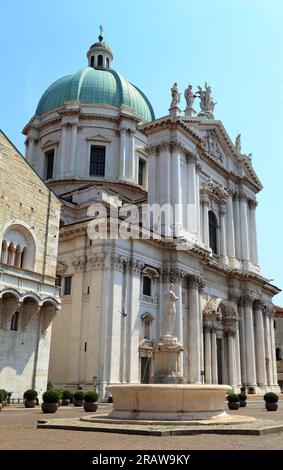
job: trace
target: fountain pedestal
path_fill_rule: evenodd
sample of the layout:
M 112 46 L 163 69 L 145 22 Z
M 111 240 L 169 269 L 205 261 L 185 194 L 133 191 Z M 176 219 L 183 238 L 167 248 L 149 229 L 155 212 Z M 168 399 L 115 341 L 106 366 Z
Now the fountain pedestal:
M 178 343 L 177 338 L 173 336 L 169 335 L 164 335 L 154 344 L 153 349 L 153 374 L 151 379 L 151 383 L 170 383 L 172 384 L 183 383 L 183 377 L 181 369 L 181 353 L 183 350 L 182 345 Z

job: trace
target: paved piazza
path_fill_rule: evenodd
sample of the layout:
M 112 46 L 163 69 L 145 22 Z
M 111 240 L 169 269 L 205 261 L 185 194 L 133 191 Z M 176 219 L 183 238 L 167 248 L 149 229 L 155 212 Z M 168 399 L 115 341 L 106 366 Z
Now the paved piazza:
M 261 436 L 198 435 L 161 437 L 151 436 L 130 435 L 90 432 L 72 431 L 45 429 L 36 429 L 37 419 L 50 419 L 80 417 L 85 417 L 90 414 L 85 413 L 82 408 L 76 408 L 72 407 L 66 408 L 61 407 L 54 416 L 47 414 L 43 415 L 39 407 L 31 410 L 22 408 L 4 408 L 0 414 L 0 449 L 18 450 L 23 449 L 41 450 L 45 449 L 68 450 L 118 450 L 134 449 L 145 450 L 195 450 L 199 449 L 218 450 L 237 450 L 259 449 L 266 450 L 282 450 L 283 444 L 283 432 Z M 258 418 L 283 422 L 283 402 L 281 401 L 277 412 L 267 412 L 262 401 L 248 403 L 247 407 L 233 413 L 234 417 L 238 414 L 252 416 Z M 100 405 L 99 411 L 102 415 L 111 410 L 111 405 Z

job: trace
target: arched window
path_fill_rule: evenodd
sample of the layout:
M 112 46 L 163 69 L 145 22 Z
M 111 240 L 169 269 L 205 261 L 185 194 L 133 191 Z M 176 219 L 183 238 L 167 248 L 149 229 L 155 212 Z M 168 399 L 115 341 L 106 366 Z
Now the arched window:
M 146 276 L 144 276 L 143 279 L 143 295 L 150 296 L 151 296 L 152 285 L 152 281 L 150 277 Z
M 97 66 L 102 67 L 103 65 L 103 57 L 100 53 L 100 55 L 98 55 Z
M 208 215 L 209 219 L 209 244 L 211 249 L 214 254 L 217 254 L 217 221 L 216 216 L 213 211 L 209 211 Z
M 19 330 L 18 329 L 19 317 L 19 312 L 15 312 L 12 317 L 11 319 L 11 323 L 10 330 L 15 331 Z
M 18 224 L 16 224 L 9 227 L 4 234 L 2 245 L 1 260 L 2 263 L 5 263 L 18 268 L 22 268 L 30 270 L 34 270 L 35 254 L 35 243 L 32 235 L 25 227 Z
M 94 56 L 91 56 L 90 66 L 93 67 L 94 67 Z
M 107 56 L 106 61 L 106 66 L 109 70 L 109 59 Z

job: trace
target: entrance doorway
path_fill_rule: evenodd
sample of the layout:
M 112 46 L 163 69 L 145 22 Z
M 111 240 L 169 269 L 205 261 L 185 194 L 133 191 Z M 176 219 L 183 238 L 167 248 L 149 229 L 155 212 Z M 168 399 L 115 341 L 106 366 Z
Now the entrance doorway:
M 217 361 L 218 379 L 218 384 L 223 384 L 223 378 L 222 359 L 222 340 L 221 338 L 217 338 Z
M 141 357 L 141 383 L 149 384 L 150 374 L 150 365 L 151 359 L 147 357 Z

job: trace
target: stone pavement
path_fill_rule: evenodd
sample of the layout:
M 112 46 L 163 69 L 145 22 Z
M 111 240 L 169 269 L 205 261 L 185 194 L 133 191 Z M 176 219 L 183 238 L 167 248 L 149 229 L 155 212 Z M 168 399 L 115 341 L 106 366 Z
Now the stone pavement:
M 54 419 L 86 417 L 92 415 L 84 412 L 82 408 L 66 407 L 61 407 L 55 415 L 44 415 L 39 407 L 30 410 L 9 407 L 0 412 L 0 449 L 45 449 L 104 450 L 124 450 L 128 449 L 137 450 L 206 450 L 222 450 L 226 449 L 237 450 L 257 449 L 268 450 L 283 450 L 283 432 L 261 436 L 241 435 L 229 435 L 207 434 L 182 436 L 154 436 L 128 435 L 115 433 L 107 434 L 103 432 L 86 432 L 48 429 L 36 429 L 37 421 L 41 419 Z M 283 422 L 283 403 L 280 403 L 278 412 L 267 412 L 264 407 L 264 402 L 250 401 L 246 407 L 238 411 L 232 412 L 234 416 L 239 415 L 253 416 L 259 419 L 267 419 L 276 422 Z M 111 405 L 100 405 L 99 413 L 104 414 L 111 410 Z

